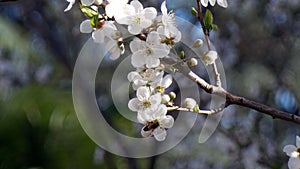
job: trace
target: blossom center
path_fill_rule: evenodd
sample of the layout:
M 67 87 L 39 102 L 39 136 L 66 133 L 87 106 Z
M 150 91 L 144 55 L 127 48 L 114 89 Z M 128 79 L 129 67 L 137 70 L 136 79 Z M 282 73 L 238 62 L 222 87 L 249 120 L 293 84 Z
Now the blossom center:
M 151 102 L 149 100 L 145 100 L 144 102 L 143 100 L 142 106 L 145 108 L 147 108 L 151 106 Z
M 145 78 L 151 78 L 153 76 L 154 72 L 154 70 L 150 69 L 152 70 L 147 70 L 142 73 L 141 75 Z
M 146 55 L 148 56 L 152 54 L 152 50 L 149 48 L 147 48 L 146 51 Z
M 137 16 L 135 19 L 135 23 L 140 24 L 141 22 L 141 18 Z

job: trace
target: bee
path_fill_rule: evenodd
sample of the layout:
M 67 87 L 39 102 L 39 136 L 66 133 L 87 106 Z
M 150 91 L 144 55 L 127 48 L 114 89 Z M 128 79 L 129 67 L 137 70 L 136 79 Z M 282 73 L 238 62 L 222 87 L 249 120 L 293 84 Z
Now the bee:
M 159 123 L 156 119 L 155 121 L 149 122 L 147 123 L 143 130 L 146 131 L 150 131 L 156 129 L 158 126 L 159 128 Z

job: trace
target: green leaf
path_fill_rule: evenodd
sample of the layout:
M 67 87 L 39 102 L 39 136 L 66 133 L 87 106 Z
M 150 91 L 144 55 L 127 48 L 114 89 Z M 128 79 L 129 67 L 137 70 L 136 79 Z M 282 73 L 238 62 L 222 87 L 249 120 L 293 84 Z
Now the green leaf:
M 214 24 L 212 24 L 212 29 L 213 31 L 217 31 L 218 30 L 218 26 Z
M 210 10 L 208 9 L 207 8 L 204 18 L 204 25 L 206 29 L 210 31 L 212 29 L 213 21 L 213 16 Z
M 198 113 L 200 110 L 199 106 L 200 105 L 196 104 L 193 109 L 193 113 L 194 112 Z
M 191 13 L 193 16 L 197 16 L 198 14 L 197 10 L 193 7 L 191 9 Z
M 93 16 L 90 20 L 90 22 L 91 26 L 95 28 L 96 26 L 97 28 L 98 22 L 99 20 L 98 15 Z
M 89 18 L 91 19 L 92 18 L 97 15 L 98 16 L 99 15 L 98 11 L 97 11 L 93 9 L 89 6 L 85 6 L 81 4 L 80 5 L 80 9 L 84 15 L 85 15 Z

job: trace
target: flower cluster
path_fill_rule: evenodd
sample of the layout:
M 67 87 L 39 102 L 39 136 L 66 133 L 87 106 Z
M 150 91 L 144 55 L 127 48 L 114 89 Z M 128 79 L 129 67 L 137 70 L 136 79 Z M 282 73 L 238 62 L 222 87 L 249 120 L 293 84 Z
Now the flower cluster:
M 165 75 L 166 65 L 161 63 L 161 59 L 165 57 L 169 57 L 170 50 L 174 48 L 175 44 L 181 40 L 181 33 L 177 28 L 175 21 L 175 16 L 173 11 L 168 11 L 165 0 L 161 5 L 161 12 L 160 16 L 154 7 L 148 7 L 144 8 L 142 4 L 137 0 L 132 0 L 129 4 L 129 0 L 81 0 L 80 7 L 82 12 L 88 18 L 80 23 L 80 31 L 83 33 L 91 33 L 94 42 L 98 43 L 105 47 L 110 54 L 110 59 L 114 60 L 119 58 L 123 54 L 125 49 L 124 45 L 126 40 L 122 38 L 124 30 L 120 31 L 119 27 L 126 28 L 127 32 L 135 37 L 129 42 L 129 48 L 132 54 L 131 59 L 131 64 L 136 70 L 128 73 L 128 79 L 132 84 L 133 89 L 136 90 L 136 97 L 129 101 L 128 106 L 132 111 L 137 112 L 137 120 L 144 125 L 141 132 L 142 136 L 146 137 L 153 136 L 159 141 L 165 140 L 167 134 L 165 129 L 172 128 L 174 121 L 173 117 L 167 114 L 168 110 L 168 106 L 173 106 L 173 101 L 176 97 L 175 92 L 165 93 L 165 89 L 169 87 L 172 83 L 172 75 Z M 217 56 L 216 51 L 208 51 L 201 58 L 206 65 L 214 63 Z M 182 106 L 188 109 L 195 112 L 199 109 L 197 103 L 189 97 Z M 190 66 L 196 66 L 198 63 L 196 58 L 190 58 L 186 63 Z M 202 47 L 203 41 L 198 38 L 192 48 Z M 67 0 L 69 4 L 65 11 L 70 10 L 76 0 Z M 179 60 L 183 58 L 178 56 Z
M 288 162 L 288 165 L 289 169 L 299 169 L 300 167 L 300 137 L 298 136 L 296 136 L 296 146 L 292 145 L 286 145 L 283 150 L 290 158 Z
M 165 89 L 171 85 L 173 76 L 164 74 L 165 66 L 161 63 L 161 59 L 168 56 L 171 49 L 175 43 L 180 41 L 181 37 L 181 32 L 176 28 L 174 13 L 167 11 L 166 2 L 163 2 L 161 6 L 161 15 L 158 15 L 156 9 L 152 7 L 144 8 L 142 4 L 137 0 L 132 0 L 129 4 L 127 0 L 109 0 L 105 1 L 99 0 L 81 0 L 81 11 L 89 18 L 80 23 L 80 31 L 83 33 L 91 33 L 94 42 L 107 45 L 107 49 L 111 53 L 110 58 L 114 60 L 124 53 L 124 41 L 121 32 L 117 29 L 118 25 L 125 26 L 130 34 L 136 36 L 129 44 L 130 50 L 132 52 L 131 63 L 136 70 L 128 74 L 128 79 L 132 84 L 134 90 L 136 90 L 136 98 L 131 99 L 128 104 L 129 108 L 133 111 L 137 112 L 137 120 L 144 125 L 141 132 L 142 136 L 146 137 L 153 136 L 159 141 L 165 140 L 166 136 L 166 128 L 172 128 L 174 121 L 173 117 L 167 114 L 167 106 L 174 97 L 172 92 L 172 97 L 165 93 Z M 70 3 L 66 10 L 70 9 L 75 1 L 68 0 Z M 108 48 L 110 46 L 118 46 L 111 49 Z M 102 10 L 97 9 L 102 7 Z M 116 45 L 111 45 L 115 43 Z

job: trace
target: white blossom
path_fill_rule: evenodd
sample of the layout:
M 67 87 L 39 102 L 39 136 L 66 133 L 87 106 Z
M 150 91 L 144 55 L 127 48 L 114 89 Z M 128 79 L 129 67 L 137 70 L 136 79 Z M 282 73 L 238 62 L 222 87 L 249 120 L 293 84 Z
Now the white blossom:
M 159 26 L 157 30 L 158 33 L 164 36 L 169 39 L 173 39 L 174 42 L 179 42 L 181 38 L 181 32 L 177 29 L 175 21 L 174 12 L 170 11 L 168 14 L 166 6 L 166 1 L 164 1 L 161 6 L 162 16 L 161 18 L 162 26 Z
M 81 3 L 86 6 L 91 6 L 89 5 L 95 4 L 99 5 L 104 1 L 100 0 L 81 0 Z
M 300 167 L 300 137 L 298 136 L 296 136 L 296 146 L 292 145 L 286 145 L 283 149 L 283 150 L 290 158 L 288 164 L 289 169 L 299 169 Z
M 89 19 L 85 19 L 80 25 L 80 31 L 83 33 L 91 33 L 92 31 L 92 37 L 96 43 L 103 43 L 105 37 L 112 38 L 113 33 L 117 30 L 116 26 L 113 23 L 113 21 L 108 21 L 104 22 L 103 26 L 98 29 L 93 28 L 90 23 L 90 21 Z
M 75 0 L 65 0 L 70 3 L 69 4 L 67 7 L 68 8 L 65 8 L 64 12 L 66 12 L 70 10 L 71 10 L 72 6 L 75 4 Z
M 169 53 L 169 49 L 165 44 L 161 44 L 160 39 L 160 38 L 157 32 L 153 31 L 149 33 L 147 37 L 146 42 L 136 38 L 130 43 L 130 48 L 133 53 L 132 55 L 131 62 L 134 67 L 138 68 L 143 67 L 145 64 L 147 68 L 151 68 L 158 67 L 160 64 L 160 58 L 162 58 L 168 55 Z
M 167 108 L 164 104 L 160 104 L 154 111 L 146 113 L 138 113 L 138 117 L 137 118 L 139 122 L 145 125 L 142 129 L 141 132 L 141 133 L 143 137 L 147 137 L 154 136 L 157 141 L 161 141 L 165 140 L 167 134 L 166 129 L 166 128 L 170 128 L 173 126 L 174 122 L 173 116 L 167 115 Z
M 135 10 L 130 10 L 128 14 L 121 18 L 116 18 L 116 20 L 118 23 L 128 25 L 128 30 L 131 34 L 136 35 L 142 32 L 143 29 L 147 28 L 152 25 L 153 19 L 157 16 L 157 12 L 155 8 L 151 7 L 146 8 L 144 9 L 142 4 L 137 0 L 133 0 L 130 4 L 134 9 Z
M 168 74 L 169 75 L 164 76 L 161 80 L 156 83 L 153 83 L 151 87 L 152 87 L 162 93 L 164 93 L 165 89 L 169 87 L 172 83 L 173 80 L 172 75 Z
M 216 51 L 210 51 L 208 52 L 200 58 L 202 59 L 202 60 L 206 66 L 210 64 L 213 64 L 217 58 L 217 56 L 218 56 Z
M 137 97 L 132 99 L 128 102 L 128 106 L 130 110 L 137 112 L 147 112 L 155 110 L 157 107 L 161 102 L 161 94 L 159 93 L 157 93 L 153 95 L 151 95 L 151 91 L 150 91 L 149 87 L 141 86 L 143 87 L 138 88 L 136 93 Z
M 158 69 L 152 68 L 148 68 L 146 69 L 142 69 L 137 71 L 133 71 L 129 73 L 127 77 L 130 82 L 133 82 L 132 86 L 135 91 L 139 87 L 147 85 L 151 85 L 158 82 L 162 79 L 164 72 Z
M 216 0 L 201 0 L 201 4 L 205 7 L 209 6 L 208 5 L 208 1 L 212 7 L 213 6 L 214 6 L 216 2 Z M 227 8 L 228 5 L 227 0 L 217 0 L 218 5 L 220 5 L 222 7 Z

